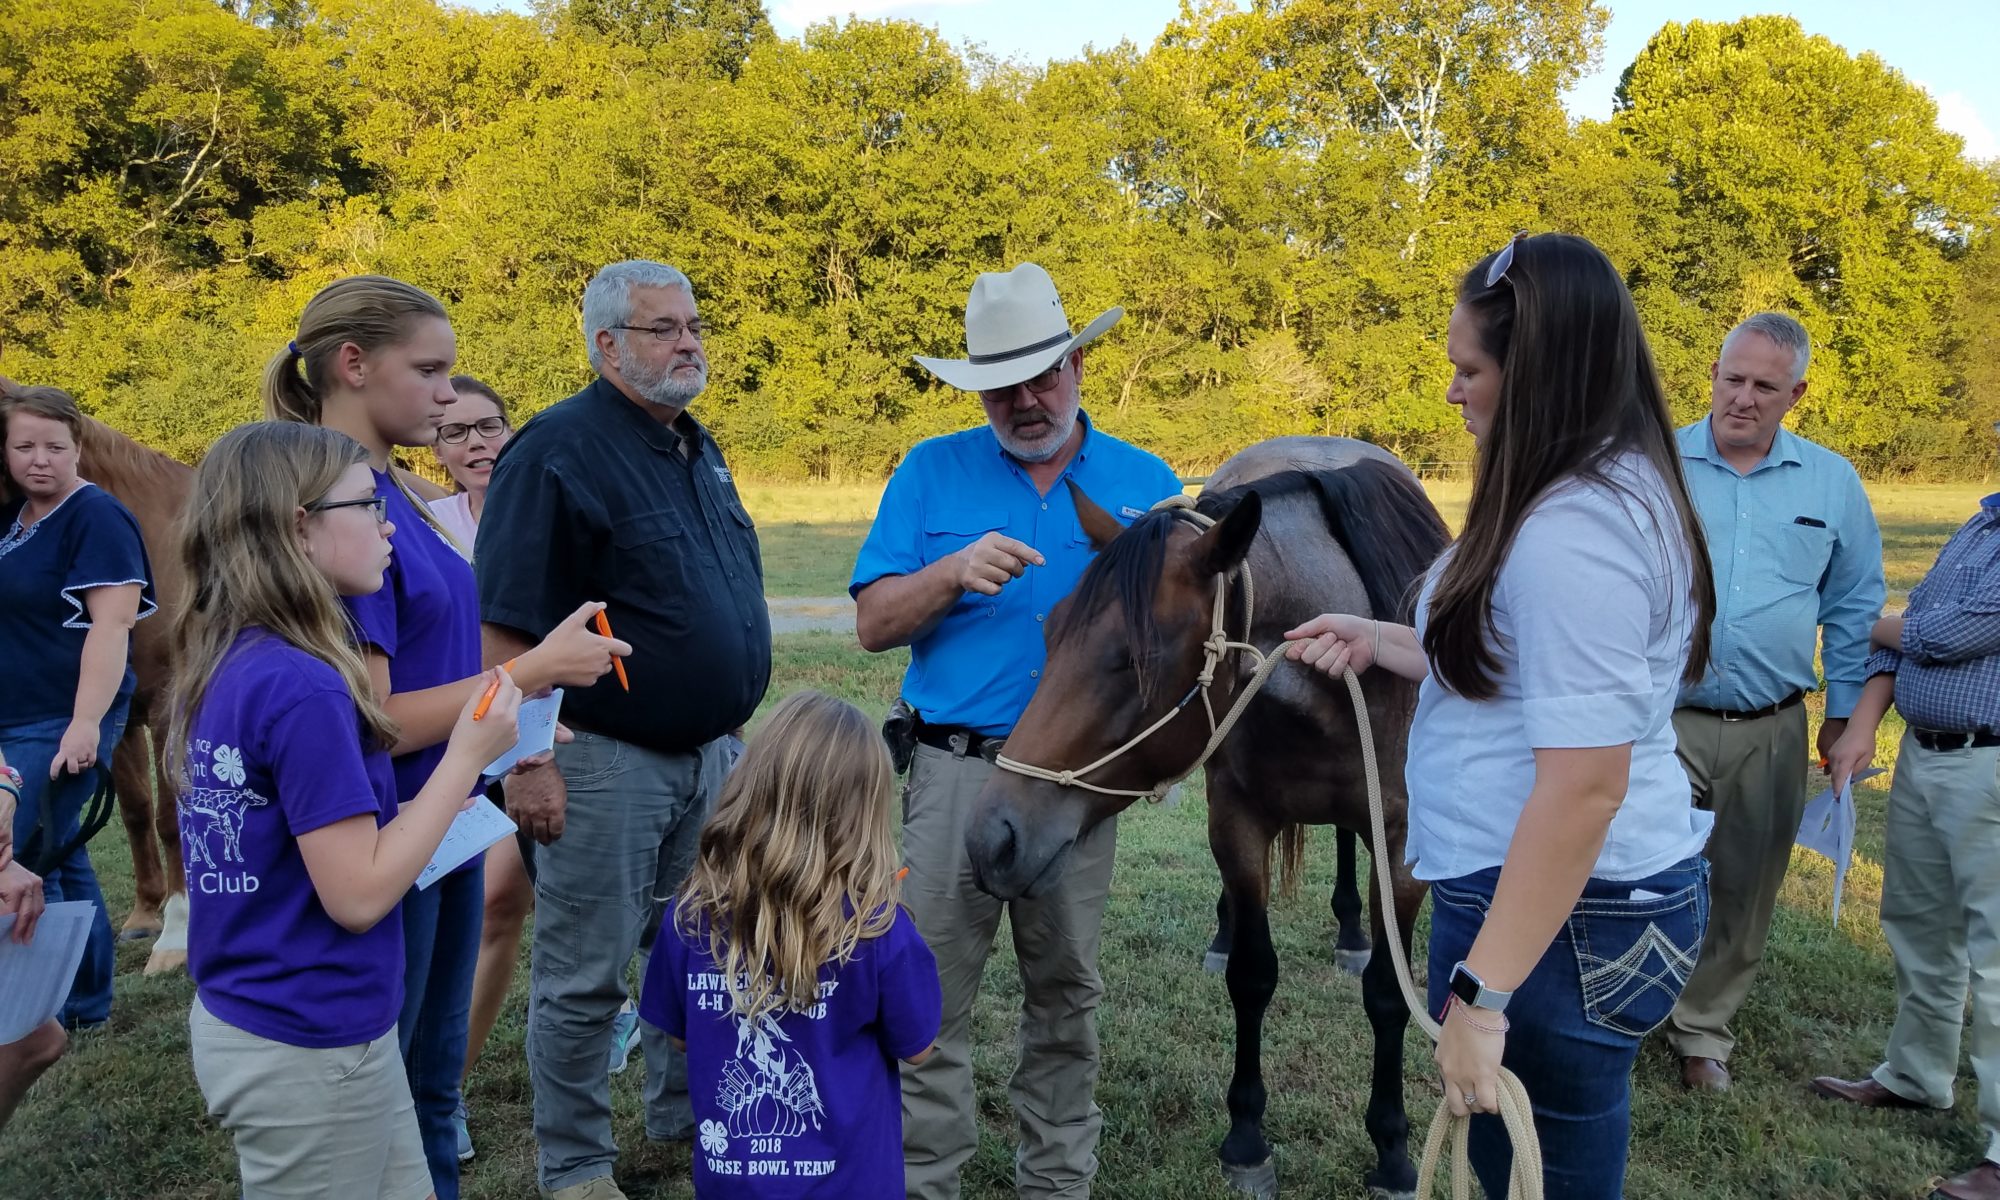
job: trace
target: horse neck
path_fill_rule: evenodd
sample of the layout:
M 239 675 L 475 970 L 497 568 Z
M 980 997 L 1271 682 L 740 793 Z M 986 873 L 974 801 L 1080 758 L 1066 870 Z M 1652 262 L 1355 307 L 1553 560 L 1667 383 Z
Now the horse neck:
M 87 419 L 80 443 L 84 476 L 111 493 L 139 514 L 158 506 L 165 511 L 177 510 L 189 491 L 194 470 L 176 459 L 146 447 L 96 419 Z

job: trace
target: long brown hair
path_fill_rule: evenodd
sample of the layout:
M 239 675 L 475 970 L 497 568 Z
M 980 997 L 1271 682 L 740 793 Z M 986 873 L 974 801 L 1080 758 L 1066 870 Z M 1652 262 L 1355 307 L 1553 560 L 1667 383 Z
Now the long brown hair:
M 1483 700 L 1498 694 L 1490 607 L 1497 576 L 1527 515 L 1554 486 L 1575 479 L 1629 493 L 1629 487 L 1605 474 L 1608 462 L 1627 454 L 1642 454 L 1664 483 L 1675 512 L 1653 514 L 1662 536 L 1675 529 L 1684 543 L 1694 624 L 1684 682 L 1693 683 L 1705 674 L 1716 603 L 1712 570 L 1703 531 L 1687 490 L 1669 406 L 1628 288 L 1607 257 L 1583 237 L 1549 234 L 1514 240 L 1512 265 L 1489 287 L 1486 280 L 1497 251 L 1473 266 L 1461 283 L 1457 299 L 1479 331 L 1483 347 L 1501 366 L 1500 389 L 1489 432 L 1481 442 L 1466 523 L 1433 591 L 1424 645 L 1432 671 L 1445 686 L 1470 699 Z
M 171 637 L 177 653 L 169 700 L 170 729 L 163 748 L 175 777 L 185 786 L 185 747 L 192 720 L 221 661 L 243 629 L 253 625 L 328 663 L 340 674 L 365 725 L 383 747 L 393 744 L 397 728 L 377 702 L 347 614 L 330 582 L 313 565 L 296 530 L 297 511 L 322 499 L 351 465 L 368 461 L 365 448 L 347 435 L 318 426 L 288 422 L 253 422 L 229 431 L 210 448 L 196 472 L 193 492 L 176 527 L 176 558 L 191 591 L 174 619 Z
M 689 938 L 699 937 L 705 922 L 708 950 L 727 982 L 736 1014 L 752 1022 L 768 1013 L 804 1010 L 814 1005 L 821 968 L 850 960 L 861 941 L 883 935 L 894 921 L 898 892 L 896 855 L 889 815 L 895 773 L 875 724 L 852 704 L 809 690 L 787 697 L 770 714 L 725 784 L 714 812 L 702 830 L 697 860 L 679 894 L 676 925 Z

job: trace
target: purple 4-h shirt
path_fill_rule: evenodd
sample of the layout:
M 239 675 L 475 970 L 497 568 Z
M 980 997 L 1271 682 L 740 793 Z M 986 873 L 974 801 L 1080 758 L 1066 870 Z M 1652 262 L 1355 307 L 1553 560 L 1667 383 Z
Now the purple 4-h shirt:
M 190 903 L 188 964 L 203 1005 L 220 1020 L 268 1039 L 311 1049 L 368 1043 L 393 1028 L 402 1005 L 402 923 L 394 911 L 363 934 L 352 933 L 333 921 L 321 904 L 298 847 L 299 836 L 360 814 L 374 817 L 378 828 L 393 818 L 396 805 L 389 757 L 383 750 L 364 748 L 361 720 L 343 680 L 331 665 L 255 627 L 243 632 L 218 666 L 198 706 L 186 748 L 189 784 L 178 801 L 179 828 Z
M 378 494 L 387 498 L 388 515 L 396 530 L 391 539 L 393 551 L 382 589 L 372 594 L 344 599 L 359 629 L 358 640 L 381 651 L 388 659 L 392 692 L 399 693 L 418 691 L 476 676 L 482 670 L 478 594 L 471 567 L 461 553 L 432 526 L 386 474 L 374 472 Z M 398 800 L 405 804 L 414 798 L 444 757 L 445 742 L 396 756 L 393 761 Z M 470 869 L 484 860 L 477 855 L 460 870 Z
M 906 912 L 899 910 L 891 927 L 876 939 L 863 941 L 847 964 L 822 968 L 815 1005 L 806 1011 L 766 1015 L 753 1023 L 738 1019 L 721 971 L 707 950 L 705 927 L 694 940 L 680 933 L 670 903 L 649 965 L 640 1004 L 640 1016 L 687 1044 L 688 1083 L 698 1124 L 693 1160 L 695 1192 L 700 1197 L 816 1198 L 901 1197 L 904 1187 L 898 1060 L 920 1054 L 935 1040 L 942 1016 L 937 964 Z

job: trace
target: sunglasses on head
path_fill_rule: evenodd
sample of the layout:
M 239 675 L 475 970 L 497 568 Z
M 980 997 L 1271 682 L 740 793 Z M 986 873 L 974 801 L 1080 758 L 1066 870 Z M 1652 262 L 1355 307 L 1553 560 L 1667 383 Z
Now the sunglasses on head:
M 1485 278 L 1485 287 L 1492 288 L 1505 278 L 1514 261 L 1515 247 L 1528 236 L 1525 232 L 1519 232 L 1494 256 Z

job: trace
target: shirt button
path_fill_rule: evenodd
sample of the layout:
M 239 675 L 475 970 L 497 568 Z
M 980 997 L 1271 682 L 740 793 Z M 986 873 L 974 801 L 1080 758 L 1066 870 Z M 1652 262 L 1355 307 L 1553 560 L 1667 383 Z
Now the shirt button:
M 1045 501 L 1041 505 L 1041 509 L 1045 511 L 1047 510 L 1049 506 Z
M 1032 678 L 1039 678 L 1039 670 L 1031 670 L 1030 674 Z
M 1044 614 L 1036 613 L 1036 620 L 1041 623 L 1044 619 Z

